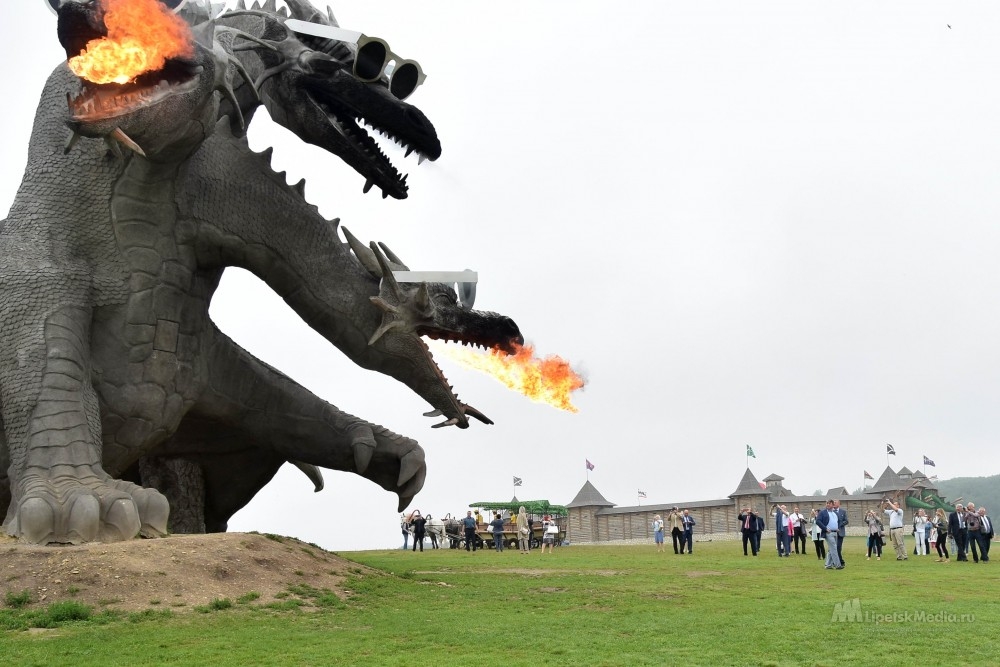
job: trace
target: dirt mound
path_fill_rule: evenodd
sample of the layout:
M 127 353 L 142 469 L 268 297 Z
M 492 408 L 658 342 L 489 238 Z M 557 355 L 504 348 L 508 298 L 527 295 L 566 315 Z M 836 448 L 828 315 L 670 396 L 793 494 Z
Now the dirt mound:
M 207 535 L 178 535 L 160 539 L 68 546 L 32 546 L 21 544 L 6 536 L 0 537 L 0 606 L 8 593 L 17 595 L 30 591 L 33 606 L 44 606 L 56 601 L 75 600 L 99 610 L 107 608 L 128 611 L 169 608 L 179 611 L 225 598 L 235 602 L 242 597 L 255 599 L 256 604 L 272 602 L 287 597 L 290 587 L 327 589 L 344 598 L 343 583 L 349 572 L 364 571 L 362 567 L 315 546 L 290 538 L 241 533 L 222 533 Z

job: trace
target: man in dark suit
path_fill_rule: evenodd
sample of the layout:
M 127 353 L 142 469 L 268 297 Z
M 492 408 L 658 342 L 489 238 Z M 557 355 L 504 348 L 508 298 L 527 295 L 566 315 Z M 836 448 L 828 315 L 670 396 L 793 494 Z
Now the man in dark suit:
M 992 521 L 988 516 L 985 507 L 980 507 L 978 513 L 980 522 L 979 541 L 979 546 L 981 557 L 981 562 L 985 563 L 989 561 L 989 554 L 991 541 L 994 537 L 994 533 Z
M 780 557 L 789 555 L 791 545 L 788 530 L 789 518 L 784 506 L 774 505 L 775 512 L 774 516 L 775 520 L 776 544 L 778 555 Z
M 685 509 L 681 515 L 682 525 L 682 531 L 681 554 L 683 554 L 685 543 L 687 547 L 687 552 L 690 556 L 692 552 L 693 540 L 693 529 L 696 523 L 694 517 L 690 515 L 689 510 Z
M 760 515 L 756 515 L 756 528 L 753 536 L 755 543 L 757 553 L 760 553 L 762 533 L 765 530 L 766 524 L 764 517 Z
M 964 518 L 964 508 L 960 505 L 956 505 L 954 511 L 949 514 L 948 521 L 948 530 L 955 540 L 957 552 L 956 561 L 967 561 L 966 528 Z
M 834 509 L 837 513 L 838 518 L 837 545 L 838 556 L 842 567 L 846 565 L 842 553 L 842 546 L 844 538 L 846 535 L 846 525 L 849 523 L 846 511 L 841 508 L 840 500 L 834 499 Z
M 754 557 L 758 554 L 755 538 L 755 534 L 757 527 L 757 515 L 751 508 L 747 507 L 742 510 L 738 517 L 742 539 L 744 555 L 748 556 L 748 542 Z

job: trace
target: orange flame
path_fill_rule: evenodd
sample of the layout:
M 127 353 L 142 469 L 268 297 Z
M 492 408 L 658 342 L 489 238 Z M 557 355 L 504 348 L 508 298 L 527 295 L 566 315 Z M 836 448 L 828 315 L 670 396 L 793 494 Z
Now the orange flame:
M 170 57 L 191 57 L 193 53 L 193 42 L 188 24 L 157 0 L 101 0 L 100 5 L 104 13 L 104 22 L 108 32 L 107 37 L 90 41 L 82 53 L 69 59 L 68 65 L 77 76 L 98 84 L 116 83 L 121 84 L 127 83 L 142 73 L 161 69 Z
M 560 409 L 575 413 L 579 410 L 570 402 L 570 394 L 586 385 L 584 379 L 571 368 L 568 362 L 555 355 L 542 359 L 535 357 L 533 345 L 518 347 L 515 354 L 509 356 L 499 350 L 494 349 L 485 354 L 472 348 L 458 347 L 441 344 L 434 351 L 441 352 L 463 365 L 489 374 L 510 388 L 520 392 L 537 402 L 543 402 Z

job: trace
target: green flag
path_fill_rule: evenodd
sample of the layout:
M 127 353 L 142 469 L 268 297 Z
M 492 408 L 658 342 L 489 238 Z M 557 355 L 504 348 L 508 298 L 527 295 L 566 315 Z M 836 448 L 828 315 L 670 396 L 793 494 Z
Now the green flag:
M 756 457 L 753 450 L 750 445 L 746 445 L 746 456 L 756 458 Z

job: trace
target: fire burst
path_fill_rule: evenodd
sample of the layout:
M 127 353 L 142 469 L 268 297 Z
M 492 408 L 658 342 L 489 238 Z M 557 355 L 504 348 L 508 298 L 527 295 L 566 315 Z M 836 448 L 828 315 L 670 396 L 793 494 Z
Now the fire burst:
M 173 14 L 159 0 L 101 0 L 100 6 L 104 13 L 104 23 L 108 31 L 107 37 L 91 40 L 80 54 L 69 59 L 68 65 L 77 76 L 98 84 L 116 83 L 123 85 L 143 73 L 162 69 L 167 59 L 178 57 L 190 57 L 194 54 L 189 26 L 183 19 Z
M 557 356 L 550 356 L 543 359 L 535 357 L 533 346 L 518 347 L 516 353 L 509 356 L 498 350 L 492 350 L 484 354 L 471 348 L 458 347 L 442 344 L 435 346 L 435 353 L 442 353 L 467 367 L 482 371 L 494 377 L 510 388 L 520 392 L 537 402 L 543 402 L 563 410 L 575 413 L 579 410 L 570 402 L 570 394 L 586 385 L 584 379 L 571 368 L 568 362 Z

